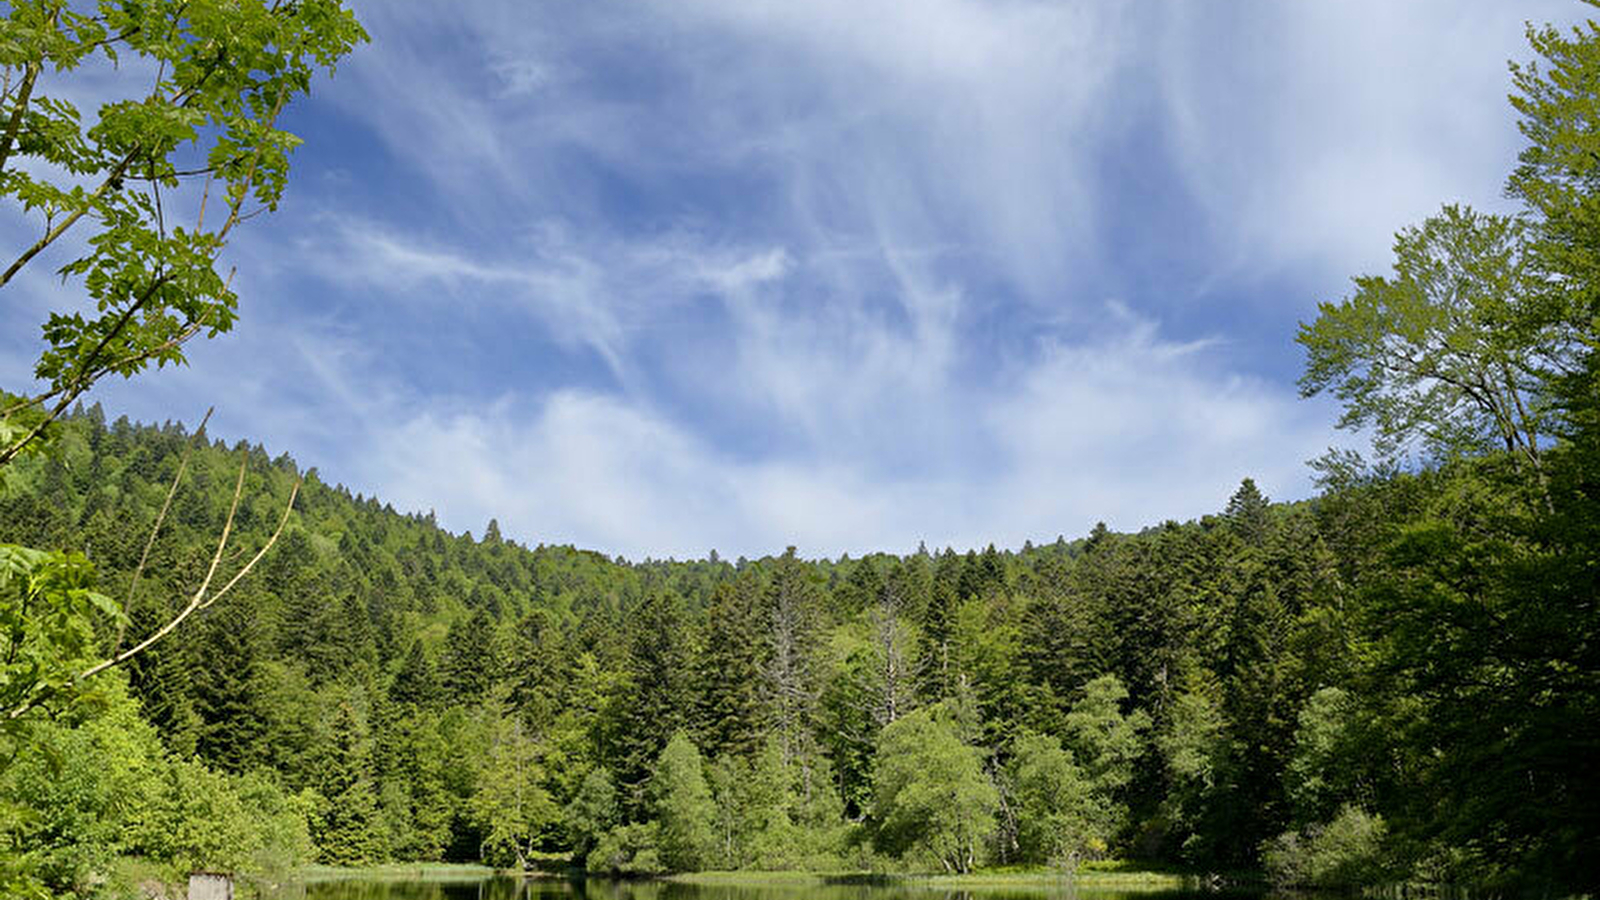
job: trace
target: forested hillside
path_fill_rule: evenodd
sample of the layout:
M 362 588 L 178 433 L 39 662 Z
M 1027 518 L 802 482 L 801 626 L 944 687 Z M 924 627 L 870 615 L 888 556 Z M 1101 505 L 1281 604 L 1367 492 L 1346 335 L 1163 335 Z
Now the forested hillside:
M 1357 881 L 1414 871 L 1467 877 L 1587 866 L 1569 824 L 1594 817 L 1594 779 L 1582 772 L 1596 733 L 1592 671 L 1593 593 L 1568 595 L 1594 574 L 1549 532 L 1540 497 L 1504 455 L 1353 482 L 1304 504 L 1270 504 L 1248 480 L 1211 517 L 1012 550 L 937 550 L 896 557 L 625 562 L 566 547 L 521 547 L 489 523 L 481 536 L 448 534 L 431 521 L 307 477 L 284 535 L 255 573 L 142 657 L 95 708 L 73 710 L 4 772 L 8 793 L 35 813 L 12 821 L 9 841 L 67 869 L 96 854 L 137 853 L 200 862 L 474 859 L 516 865 L 543 851 L 614 870 L 891 865 L 964 871 L 979 863 L 1049 863 L 1113 854 L 1224 869 L 1257 865 L 1358 867 Z M 180 426 L 138 427 L 92 408 L 65 421 L 53 456 L 12 464 L 0 510 L 0 541 L 82 550 L 107 595 L 130 598 L 126 628 L 104 617 L 94 638 L 108 650 L 166 621 L 205 575 L 243 460 L 247 472 L 234 531 L 246 551 L 265 541 L 299 472 L 290 457 L 197 440 Z M 129 584 L 180 460 L 196 446 L 137 586 Z M 188 825 L 156 840 L 146 828 L 162 805 Z M 1550 478 L 1593 477 L 1550 453 Z M 1298 879 L 1336 881 L 1342 873 L 1317 869 Z
M 11 3 L 1 22 L 0 192 L 27 229 L 0 287 L 14 283 L 4 309 L 46 314 L 27 378 L 0 391 L 0 897 L 118 897 L 195 868 L 283 873 L 309 862 L 458 861 L 624 874 L 714 869 L 951 872 L 1124 860 L 1295 886 L 1458 885 L 1543 897 L 1600 895 L 1600 139 L 1600 23 L 1527 29 L 1534 62 L 1512 65 L 1512 103 L 1525 144 L 1503 190 L 1515 211 L 1483 213 L 1455 203 L 1396 235 L 1391 269 L 1364 275 L 1300 326 L 1302 396 L 1329 395 L 1374 455 L 1329 450 L 1309 500 L 1275 505 L 1247 478 L 1207 516 L 1126 533 L 1062 521 L 1063 538 L 1018 548 L 944 548 L 815 561 L 790 550 L 754 560 L 630 561 L 572 547 L 518 544 L 490 520 L 480 534 L 449 534 L 433 520 L 327 484 L 288 455 L 214 441 L 201 425 L 137 425 L 79 400 L 100 380 L 185 362 L 184 342 L 229 331 L 239 312 L 225 249 L 236 226 L 278 206 L 298 136 L 278 127 L 279 114 L 368 36 L 340 1 L 76 3 Z M 118 83 L 122 58 L 155 80 L 116 90 L 85 118 L 74 70 Z M 1055 415 L 1041 442 L 1123 397 L 1116 389 Z M 307 334 L 345 320 L 308 287 Z M 532 381 L 529 396 L 560 392 L 559 382 Z M 652 323 L 673 341 L 696 329 Z

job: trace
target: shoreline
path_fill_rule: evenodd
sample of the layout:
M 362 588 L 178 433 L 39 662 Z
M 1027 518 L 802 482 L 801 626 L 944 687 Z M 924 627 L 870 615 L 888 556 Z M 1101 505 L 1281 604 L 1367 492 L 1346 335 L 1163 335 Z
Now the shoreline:
M 657 877 L 661 881 L 710 886 L 782 886 L 813 887 L 855 884 L 924 889 L 1022 888 L 1060 890 L 1071 888 L 1095 888 L 1161 891 L 1177 890 L 1197 885 L 1201 876 L 1143 869 L 1100 871 L 1090 869 L 1068 875 L 1056 870 L 974 872 L 965 874 L 925 873 L 891 873 L 864 871 L 832 872 L 709 871 L 671 874 Z
M 352 867 L 317 865 L 297 869 L 283 879 L 308 883 L 347 880 L 473 880 L 496 876 L 532 878 L 566 877 L 599 880 L 632 880 L 712 886 L 757 887 L 817 887 L 847 885 L 870 885 L 924 889 L 1015 888 L 1059 890 L 1071 887 L 1159 891 L 1177 890 L 1199 886 L 1208 876 L 1150 868 L 1127 867 L 1082 869 L 1071 876 L 1054 869 L 981 871 L 965 874 L 889 872 L 862 870 L 804 871 L 766 870 L 710 870 L 618 879 L 610 875 L 529 870 L 524 872 L 475 864 L 451 863 L 386 863 Z

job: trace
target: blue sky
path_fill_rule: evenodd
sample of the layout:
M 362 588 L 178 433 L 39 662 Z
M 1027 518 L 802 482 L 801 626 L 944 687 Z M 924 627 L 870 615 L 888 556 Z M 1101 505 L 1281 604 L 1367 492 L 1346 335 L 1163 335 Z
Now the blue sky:
M 1578 2 L 1105 3 L 842 0 L 483 3 L 357 3 L 372 39 L 293 112 L 289 126 L 304 137 L 282 211 L 250 223 L 230 248 L 243 315 L 233 334 L 191 349 L 191 366 L 96 389 L 112 414 L 190 420 L 215 403 L 214 433 L 257 440 L 350 487 L 478 533 L 491 515 L 517 540 L 585 546 L 629 556 L 761 555 L 794 543 L 806 555 L 1047 540 L 1084 533 L 1097 519 L 1122 530 L 1217 510 L 1245 475 L 1281 500 L 1312 492 L 1306 460 L 1341 442 L 1330 403 L 1298 400 L 1296 326 L 1361 273 L 1385 271 L 1393 233 L 1451 201 L 1504 210 L 1501 188 L 1518 148 L 1505 61 L 1527 58 L 1523 21 L 1574 21 Z M 40 276 L 16 282 L 0 316 L 0 383 L 20 387 L 37 352 L 42 310 L 71 303 L 71 292 Z M 99 73 L 84 96 L 116 87 L 116 73 Z M 0 234 L 21 234 L 9 209 Z

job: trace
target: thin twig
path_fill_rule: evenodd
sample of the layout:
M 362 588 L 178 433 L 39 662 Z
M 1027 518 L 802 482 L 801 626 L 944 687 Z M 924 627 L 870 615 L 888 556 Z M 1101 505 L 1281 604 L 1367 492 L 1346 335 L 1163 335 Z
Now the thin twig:
M 136 148 L 115 165 L 103 181 L 86 199 L 80 207 L 47 232 L 11 264 L 0 277 L 0 287 L 4 287 L 28 263 L 86 215 L 99 199 L 121 181 L 126 170 L 141 152 Z
M 154 176 L 154 163 L 152 159 L 149 166 L 151 186 L 155 206 L 158 234 L 164 242 L 167 237 L 164 219 L 164 209 L 161 197 L 161 181 Z
M 199 213 L 197 218 L 196 229 L 196 233 L 203 233 L 203 226 L 206 212 L 209 202 L 209 194 L 215 175 L 214 170 L 208 170 L 206 174 L 207 176 L 204 184 Z
M 203 603 L 200 608 L 208 607 L 227 594 L 242 578 L 246 576 L 276 542 L 286 525 L 302 482 L 298 478 L 291 489 L 291 495 L 278 524 L 273 534 L 257 553 L 218 591 Z
M 136 569 L 131 578 L 124 606 L 124 614 L 131 614 L 137 586 L 147 563 L 148 559 L 188 465 L 191 455 L 197 444 L 203 442 L 206 426 L 214 411 L 212 406 L 206 412 L 194 436 L 182 455 L 176 474 L 172 481 L 163 504 L 151 529 Z M 116 655 L 121 649 L 126 627 L 126 618 L 119 626 L 117 639 L 114 645 L 112 655 Z
M 0 287 L 4 287 L 28 263 L 86 215 L 101 197 L 121 183 L 129 166 L 145 152 L 142 148 L 136 146 L 115 165 L 103 181 L 89 196 L 84 204 L 56 226 L 47 230 L 46 234 L 19 257 L 0 276 Z M 192 86 L 173 95 L 166 103 L 174 108 L 187 108 L 204 85 L 222 64 L 225 54 L 221 51 Z M 280 90 L 278 102 L 268 123 L 269 130 L 286 100 L 287 88 Z M 255 171 L 253 162 L 246 180 L 246 191 Z M 259 158 L 260 148 L 258 144 L 255 156 Z

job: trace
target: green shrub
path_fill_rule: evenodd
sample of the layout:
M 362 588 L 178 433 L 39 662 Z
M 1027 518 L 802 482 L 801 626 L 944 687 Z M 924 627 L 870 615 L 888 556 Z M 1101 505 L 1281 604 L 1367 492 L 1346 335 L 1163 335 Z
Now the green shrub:
M 658 848 L 657 826 L 654 822 L 616 826 L 604 835 L 589 854 L 587 862 L 589 871 L 619 874 L 656 874 L 664 871 Z
M 1345 806 L 1331 822 L 1312 826 L 1300 832 L 1287 832 L 1267 842 L 1263 849 L 1263 862 L 1269 877 L 1276 885 L 1287 887 L 1362 887 L 1380 884 L 1393 880 L 1395 873 L 1385 854 L 1386 829 L 1381 817 L 1369 814 L 1355 807 Z

